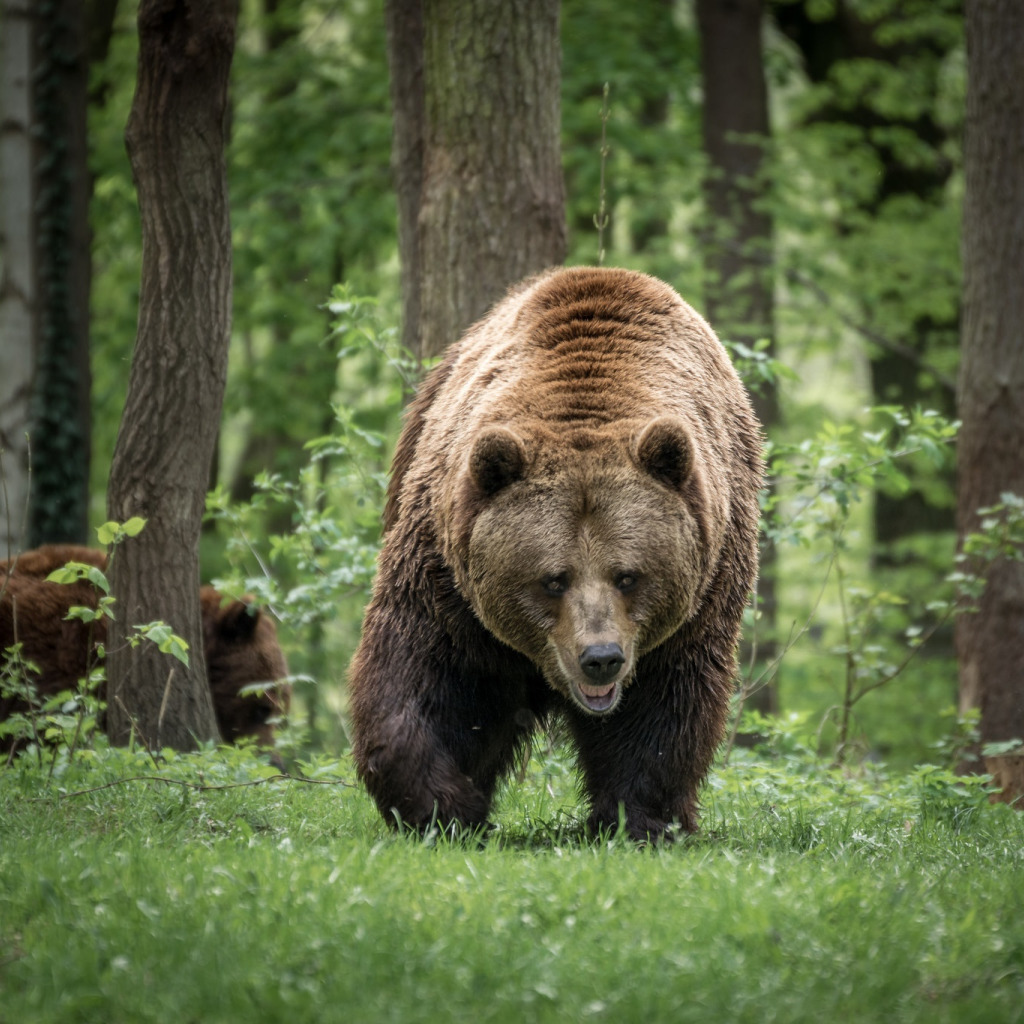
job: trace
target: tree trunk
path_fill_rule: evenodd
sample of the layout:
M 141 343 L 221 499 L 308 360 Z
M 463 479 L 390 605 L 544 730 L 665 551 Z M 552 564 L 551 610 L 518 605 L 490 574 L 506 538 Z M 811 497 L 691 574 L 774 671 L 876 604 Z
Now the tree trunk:
M 5 455 L 0 473 L 7 479 L 7 498 L 0 501 L 6 524 L 1 541 L 5 552 L 46 542 L 83 542 L 87 539 L 91 432 L 89 341 L 89 300 L 91 269 L 89 210 L 91 183 L 87 157 L 87 107 L 89 62 L 94 52 L 100 60 L 111 32 L 112 4 L 107 0 L 82 5 L 78 0 L 42 0 L 31 7 L 11 1 L 4 9 L 2 43 L 3 132 L 0 192 L 0 235 L 3 239 L 4 280 L 0 285 L 0 443 Z M 30 432 L 32 464 L 31 496 L 25 474 L 25 431 Z
M 118 0 L 84 0 L 87 56 L 89 65 L 95 67 L 102 65 L 106 60 L 109 51 L 117 9 Z M 109 88 L 109 80 L 103 76 L 90 83 L 89 94 L 89 104 L 101 107 L 105 105 Z
M 424 63 L 425 117 L 423 179 L 418 218 L 418 260 L 420 271 L 420 354 L 427 357 L 439 354 L 504 294 L 510 284 L 563 260 L 566 249 L 565 203 L 560 154 L 560 54 L 558 0 L 424 0 Z
M 224 150 L 228 79 L 234 46 L 237 3 L 218 0 L 142 0 L 138 21 L 140 42 L 137 86 L 125 136 L 139 198 L 143 247 L 139 323 L 127 398 L 115 448 L 108 497 L 108 514 L 119 522 L 138 515 L 148 520 L 144 532 L 118 549 L 110 570 L 118 615 L 110 630 L 108 658 L 109 689 L 108 730 L 113 742 L 125 742 L 133 732 L 151 747 L 169 745 L 183 750 L 219 735 L 203 663 L 199 592 L 198 545 L 208 473 L 215 446 L 225 383 L 231 312 L 231 245 Z M 163 618 L 188 642 L 191 654 L 189 668 L 160 654 L 150 642 L 133 649 L 124 643 L 135 624 Z
M 89 71 L 85 16 L 81 0 L 44 0 L 36 6 L 37 22 L 33 77 L 33 100 L 36 143 L 35 264 L 39 324 L 36 369 L 32 398 L 32 477 L 29 546 L 47 543 L 83 543 L 87 541 L 91 429 L 89 337 L 89 301 L 91 270 L 89 211 L 91 184 L 87 155 L 87 104 Z
M 420 299 L 421 277 L 417 226 L 422 193 L 425 114 L 423 63 L 424 30 L 423 25 L 423 0 L 386 0 L 386 17 L 389 76 L 393 124 L 391 166 L 397 205 L 398 240 L 401 274 L 402 310 L 402 342 L 404 347 L 415 355 L 420 355 Z
M 978 509 L 998 502 L 1002 492 L 1024 495 L 1024 294 L 1020 273 L 1024 262 L 1024 52 L 1019 45 L 1024 35 L 1024 6 L 1014 0 L 973 0 L 966 7 L 968 89 L 964 155 L 965 177 L 962 249 L 964 277 L 962 358 L 958 386 L 959 412 L 962 424 L 958 445 L 958 531 L 961 538 L 979 527 Z M 978 613 L 961 615 L 956 626 L 961 708 L 980 707 L 982 744 L 1024 738 L 1024 563 L 1003 559 L 991 565 Z M 1024 796 L 1024 757 L 986 759 L 1007 800 Z
M 632 252 L 650 259 L 658 243 L 664 244 L 667 240 L 674 196 L 666 190 L 652 189 L 642 203 L 636 202 L 630 218 L 629 234 Z M 641 84 L 640 106 L 637 116 L 638 127 L 645 136 L 656 138 L 666 132 L 671 104 L 670 88 L 652 89 L 649 79 Z M 650 55 L 659 54 L 664 40 L 673 38 L 674 0 L 655 0 L 646 12 L 646 17 L 639 19 L 640 29 L 639 43 Z M 633 158 L 641 177 L 657 181 L 657 162 L 651 150 L 636 153 Z M 678 68 L 679 53 L 673 50 L 671 68 L 662 72 L 667 86 L 674 76 L 670 73 Z M 662 76 L 651 74 L 657 82 Z
M 704 187 L 709 223 L 705 239 L 704 263 L 707 274 L 704 312 L 722 338 L 752 347 L 761 339 L 769 339 L 768 354 L 774 354 L 774 313 L 771 216 L 763 209 L 767 184 L 764 174 L 765 145 L 770 135 L 762 41 L 763 0 L 697 0 L 697 14 L 701 43 L 701 66 L 704 95 L 703 140 L 710 167 Z M 758 588 L 757 659 L 768 663 L 775 659 L 775 547 L 767 540 L 762 547 Z M 752 398 L 762 424 L 769 432 L 780 421 L 776 386 L 767 383 Z M 776 687 L 766 686 L 751 695 L 746 706 L 767 713 L 777 710 Z
M 36 343 L 36 316 L 33 209 L 35 205 L 32 141 L 31 66 L 33 26 L 30 0 L 3 0 L 0 19 L 0 524 L 0 558 L 8 558 L 25 547 L 29 485 L 29 453 L 27 440 Z

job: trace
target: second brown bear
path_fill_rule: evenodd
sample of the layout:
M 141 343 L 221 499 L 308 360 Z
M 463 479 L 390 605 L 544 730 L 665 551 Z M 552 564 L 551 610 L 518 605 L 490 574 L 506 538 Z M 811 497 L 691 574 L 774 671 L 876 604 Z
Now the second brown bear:
M 386 820 L 417 827 L 485 824 L 497 786 L 540 721 L 554 712 L 564 716 L 577 751 L 593 829 L 618 827 L 621 813 L 633 838 L 657 840 L 672 826 L 697 828 L 697 792 L 722 737 L 733 687 L 736 648 L 743 609 L 756 576 L 762 437 L 745 390 L 711 328 L 668 285 L 625 269 L 556 270 L 524 283 L 452 346 L 412 402 L 394 458 L 378 577 L 351 672 L 350 697 L 356 767 Z
M 74 687 L 96 658 L 91 646 L 106 642 L 106 625 L 102 619 L 91 625 L 66 618 L 69 608 L 78 604 L 95 608 L 99 592 L 85 580 L 70 584 L 47 583 L 46 576 L 71 561 L 106 569 L 107 552 L 75 545 L 46 545 L 0 563 L 0 652 L 18 640 L 22 645 L 22 658 L 35 664 L 40 672 L 32 678 L 38 694 L 48 696 Z M 275 724 L 288 710 L 291 694 L 286 661 L 279 643 L 274 622 L 267 613 L 243 601 L 229 600 L 209 585 L 200 588 L 204 654 L 214 708 L 222 738 L 232 743 L 251 736 L 262 747 L 274 747 Z M 11 697 L 0 697 L 0 721 L 25 707 L 24 702 Z M 267 688 L 257 693 L 242 693 L 246 687 L 267 683 Z

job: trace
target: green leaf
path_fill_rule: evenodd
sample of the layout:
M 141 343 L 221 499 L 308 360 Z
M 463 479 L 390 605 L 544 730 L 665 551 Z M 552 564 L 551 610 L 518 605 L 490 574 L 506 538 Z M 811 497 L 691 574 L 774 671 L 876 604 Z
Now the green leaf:
M 119 524 L 113 521 L 109 521 L 97 528 L 97 535 L 100 542 L 103 546 L 108 546 L 113 543 L 117 537 L 119 528 Z
M 1011 755 L 1019 756 L 1024 750 L 1024 745 L 1021 740 L 1016 738 L 1010 740 L 998 742 L 985 743 L 982 748 L 982 754 L 986 757 L 999 757 Z
M 122 525 L 122 529 L 125 535 L 129 537 L 135 537 L 140 533 L 146 524 L 146 519 L 139 517 L 132 517 Z
M 189 664 L 188 645 L 184 639 L 174 633 L 171 626 L 161 621 L 157 621 L 148 624 L 133 626 L 140 636 L 156 644 L 160 652 L 171 655 L 183 663 L 187 668 Z M 128 638 L 130 643 L 132 638 Z
M 95 610 L 86 606 L 72 606 L 65 617 L 65 621 L 78 620 L 84 622 L 93 622 L 102 616 Z
M 46 577 L 46 581 L 61 584 L 71 584 L 77 582 L 80 577 L 69 564 L 53 571 Z
M 84 579 L 88 580 L 92 585 L 109 595 L 110 588 L 109 583 L 102 570 L 95 566 L 84 563 L 71 561 L 64 566 L 53 571 L 46 577 L 46 581 L 62 584 L 72 584 Z
M 138 536 L 146 524 L 146 519 L 137 516 L 130 518 L 122 524 L 115 521 L 108 521 L 97 529 L 97 535 L 101 543 L 105 546 L 121 543 L 125 538 Z

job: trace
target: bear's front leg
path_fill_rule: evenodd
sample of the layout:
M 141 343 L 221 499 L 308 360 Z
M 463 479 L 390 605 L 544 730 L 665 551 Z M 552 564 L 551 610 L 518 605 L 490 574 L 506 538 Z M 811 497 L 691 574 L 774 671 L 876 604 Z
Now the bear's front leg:
M 435 824 L 447 831 L 453 826 L 471 828 L 483 826 L 486 822 L 491 800 L 457 764 L 440 742 L 432 725 L 414 710 L 399 708 L 378 719 L 371 728 L 358 730 L 353 750 L 359 774 L 386 821 L 393 827 L 409 826 L 422 831 Z
M 362 641 L 352 666 L 349 689 L 357 771 L 385 819 L 394 827 L 404 824 L 421 830 L 432 826 L 478 828 L 486 824 L 497 782 L 511 767 L 544 710 L 544 686 L 537 672 L 524 658 L 488 637 L 468 614 L 457 631 L 465 649 L 453 644 L 450 633 L 441 633 L 425 614 L 417 615 L 415 606 L 396 609 L 385 599 L 368 608 Z
M 441 713 L 449 688 L 425 660 L 415 655 L 395 632 L 376 629 L 374 608 L 369 609 L 363 641 L 353 663 L 349 686 L 351 715 L 354 735 L 353 753 L 359 775 L 386 821 L 394 828 L 404 824 L 422 830 L 436 823 L 445 828 L 454 824 L 471 827 L 485 824 L 492 798 L 459 765 L 443 734 L 447 731 Z
M 703 677 L 694 676 L 693 667 L 686 661 L 665 656 L 672 653 L 664 650 L 659 658 L 650 656 L 639 667 L 618 708 L 607 716 L 589 716 L 573 710 L 569 721 L 578 746 L 580 765 L 591 806 L 588 827 L 592 831 L 617 829 L 624 811 L 626 830 L 634 840 L 655 842 L 671 837 L 671 827 L 694 833 L 698 827 L 698 792 L 722 737 L 727 715 L 730 685 L 728 671 L 709 673 L 706 664 Z

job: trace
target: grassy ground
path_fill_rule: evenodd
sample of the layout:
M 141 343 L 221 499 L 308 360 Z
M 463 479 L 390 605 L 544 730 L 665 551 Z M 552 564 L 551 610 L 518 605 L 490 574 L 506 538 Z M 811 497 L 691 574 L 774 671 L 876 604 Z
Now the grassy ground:
M 987 803 L 983 791 L 934 768 L 899 776 L 836 773 L 800 756 L 750 760 L 716 772 L 705 795 L 705 831 L 660 850 L 584 839 L 579 831 L 572 768 L 557 750 L 533 758 L 524 783 L 510 786 L 496 812 L 497 827 L 486 844 L 390 836 L 360 789 L 345 762 L 305 766 L 310 782 L 276 781 L 241 786 L 271 772 L 236 751 L 175 758 L 157 767 L 139 755 L 103 750 L 53 774 L 22 765 L 0 773 L 0 1021 L 347 1021 L 831 1021 L 1024 1021 L 1024 823 L 1020 814 Z M 215 788 L 200 790 L 165 781 L 119 781 L 156 776 Z

